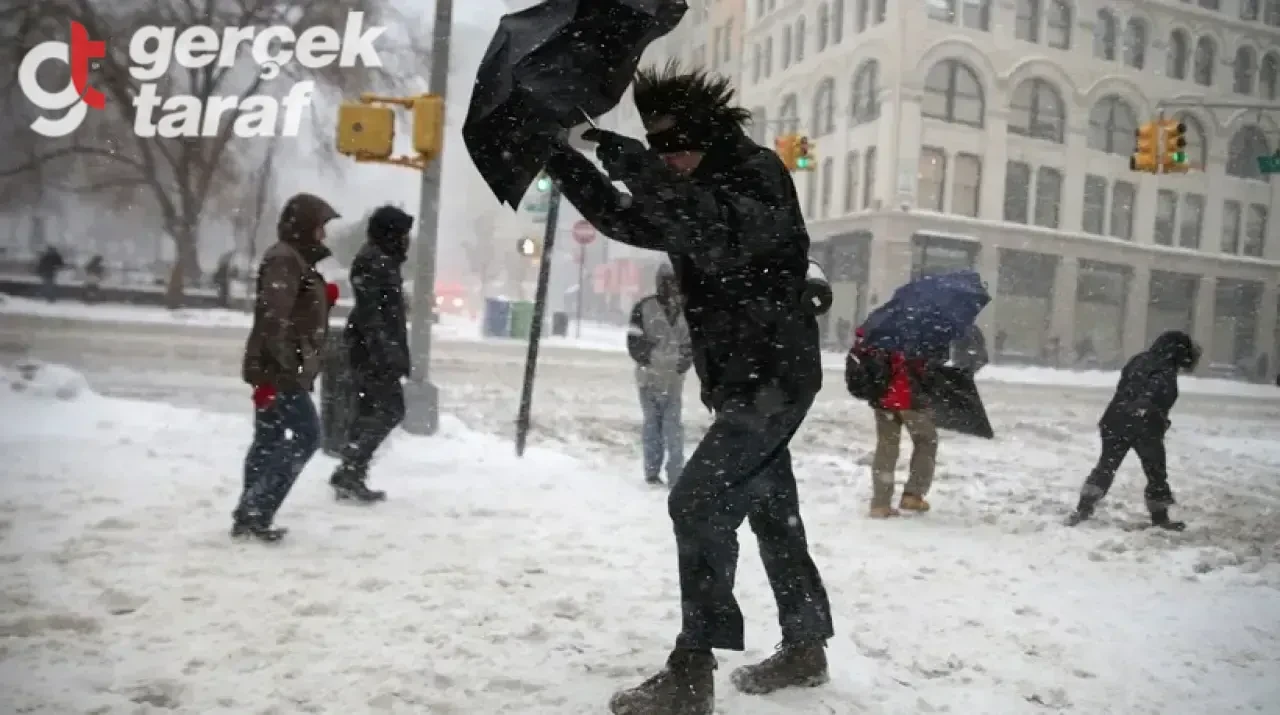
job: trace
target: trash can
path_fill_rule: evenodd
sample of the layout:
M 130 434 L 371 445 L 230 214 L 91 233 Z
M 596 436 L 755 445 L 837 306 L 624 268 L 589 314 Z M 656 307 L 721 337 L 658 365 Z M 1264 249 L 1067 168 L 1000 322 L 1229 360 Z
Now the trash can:
M 322 357 L 320 393 L 321 411 L 322 449 L 325 454 L 334 457 L 339 457 L 347 437 L 354 410 L 354 388 L 348 362 L 348 354 L 342 330 L 331 331 Z
M 511 304 L 507 301 L 488 297 L 485 301 L 484 315 L 482 322 L 482 337 L 506 337 L 510 334 Z
M 558 337 L 566 337 L 568 333 L 569 321 L 569 316 L 565 311 L 554 312 L 552 318 L 552 335 Z
M 527 301 L 519 301 L 510 303 L 510 329 L 509 336 L 518 339 L 526 339 L 530 337 L 533 321 L 534 303 Z

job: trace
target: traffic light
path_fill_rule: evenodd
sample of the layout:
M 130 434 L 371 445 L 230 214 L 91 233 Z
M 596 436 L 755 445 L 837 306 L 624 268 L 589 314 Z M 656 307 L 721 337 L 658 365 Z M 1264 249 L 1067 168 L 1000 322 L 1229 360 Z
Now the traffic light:
M 1161 128 L 1161 141 L 1162 147 L 1161 166 L 1164 172 L 1171 173 L 1185 173 L 1191 170 L 1187 160 L 1185 133 L 1187 129 L 1186 125 L 1176 120 L 1162 120 L 1160 124 Z
M 791 134 L 785 134 L 775 138 L 775 150 L 781 160 L 788 171 L 795 171 L 797 163 L 798 155 L 797 135 Z
M 538 192 L 545 193 L 551 189 L 552 185 L 552 181 L 545 173 L 541 173 L 537 178 L 536 183 L 536 189 Z
M 1160 127 L 1156 122 L 1144 122 L 1135 132 L 1136 145 L 1135 150 L 1130 159 L 1130 170 L 1148 173 L 1155 173 L 1160 163 L 1160 149 L 1159 141 Z
M 393 149 L 395 122 L 394 111 L 389 107 L 358 103 L 342 103 L 338 110 L 337 151 L 344 155 L 362 158 L 385 159 L 391 156 Z
M 444 100 L 440 95 L 425 94 L 413 99 L 412 107 L 413 123 L 413 146 L 416 153 L 428 160 L 438 157 L 442 149 L 444 134 Z
M 795 170 L 800 171 L 812 171 L 816 165 L 816 161 L 812 154 L 812 145 L 808 137 L 800 136 L 795 139 L 796 149 Z
M 517 241 L 517 250 L 519 255 L 530 258 L 537 257 L 540 253 L 540 245 L 536 240 L 528 237 L 523 237 Z

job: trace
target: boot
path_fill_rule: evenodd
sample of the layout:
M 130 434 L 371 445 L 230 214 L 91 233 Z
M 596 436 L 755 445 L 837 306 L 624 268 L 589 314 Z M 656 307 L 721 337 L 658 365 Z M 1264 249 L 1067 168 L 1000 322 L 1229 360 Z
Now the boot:
M 782 644 L 773 655 L 758 664 L 740 667 L 731 673 L 731 681 L 739 691 L 749 694 L 761 695 L 792 687 L 815 687 L 828 683 L 829 675 L 824 642 Z
M 900 511 L 890 506 L 872 506 L 869 511 L 869 517 L 873 519 L 886 519 L 899 516 L 900 515 Z
M 283 528 L 273 527 L 260 516 L 252 514 L 236 514 L 230 536 L 234 539 L 255 539 L 267 543 L 279 542 L 287 533 L 287 529 Z
M 384 491 L 369 489 L 366 483 L 367 477 L 367 470 L 345 463 L 335 471 L 330 481 L 338 501 L 352 501 L 365 504 L 378 502 L 386 500 L 386 495 Z
M 904 493 L 900 501 L 899 508 L 902 511 L 909 511 L 921 513 L 928 512 L 931 508 L 929 503 L 921 496 L 912 494 Z
M 1151 509 L 1151 519 L 1154 526 L 1168 530 L 1177 532 L 1184 531 L 1186 527 L 1185 522 L 1169 520 L 1167 509 L 1163 508 Z
M 1077 508 L 1068 518 L 1065 522 L 1067 526 L 1073 527 L 1085 521 L 1090 519 L 1093 515 L 1097 500 L 1082 496 L 1079 501 Z
M 654 486 L 662 486 L 663 482 L 658 475 L 654 475 L 646 477 L 645 482 L 647 485 Z
M 608 704 L 613 715 L 713 715 L 715 704 L 714 682 L 715 658 L 708 652 L 689 651 L 677 649 L 671 653 L 664 668 L 636 687 L 615 693 Z

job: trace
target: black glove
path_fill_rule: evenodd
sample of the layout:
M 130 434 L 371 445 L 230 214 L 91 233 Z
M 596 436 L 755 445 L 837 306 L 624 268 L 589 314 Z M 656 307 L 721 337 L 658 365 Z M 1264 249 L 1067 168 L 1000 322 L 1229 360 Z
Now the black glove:
M 582 139 L 598 143 L 596 151 L 597 157 L 608 174 L 614 181 L 625 181 L 643 177 L 657 165 L 657 158 L 646 145 L 638 140 L 611 131 L 599 129 L 591 129 L 583 133 Z

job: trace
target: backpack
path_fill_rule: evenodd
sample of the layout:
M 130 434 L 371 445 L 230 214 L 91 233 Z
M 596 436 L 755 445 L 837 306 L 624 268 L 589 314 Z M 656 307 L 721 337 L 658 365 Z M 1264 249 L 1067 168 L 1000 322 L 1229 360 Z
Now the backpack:
M 892 371 L 888 354 L 878 350 L 869 350 L 856 346 L 849 351 L 846 358 L 845 373 L 846 387 L 855 399 L 870 401 L 874 405 L 882 399 L 888 386 Z

